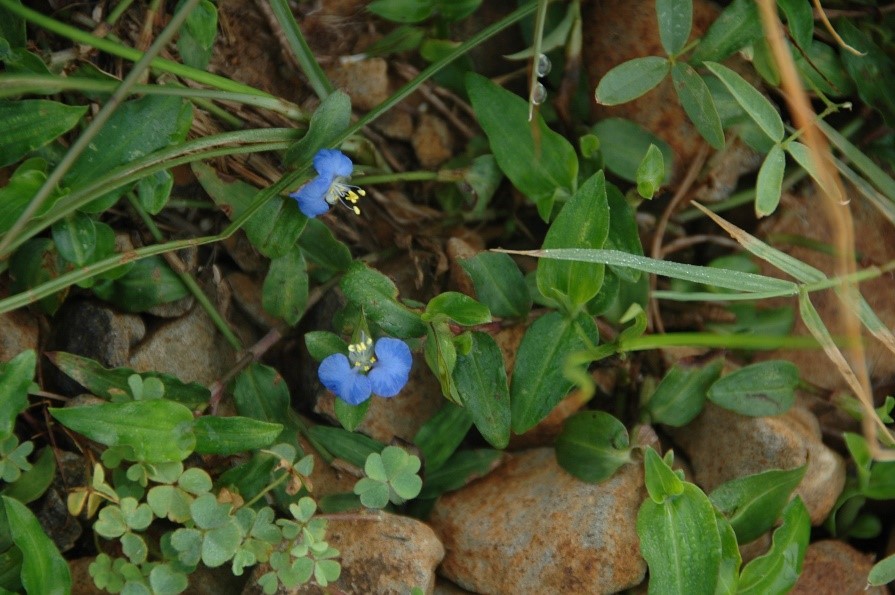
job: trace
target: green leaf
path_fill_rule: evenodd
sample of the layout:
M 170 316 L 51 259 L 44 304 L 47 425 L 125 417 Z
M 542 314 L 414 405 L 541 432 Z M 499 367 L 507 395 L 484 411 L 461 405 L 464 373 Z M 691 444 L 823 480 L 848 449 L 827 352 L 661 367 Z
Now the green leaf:
M 882 586 L 895 580 L 895 553 L 879 561 L 872 567 L 867 579 L 869 586 Z
M 63 179 L 63 184 L 74 189 L 92 183 L 117 166 L 131 162 L 135 159 L 184 140 L 190 127 L 192 116 L 192 105 L 179 97 L 171 96 L 147 95 L 142 98 L 123 102 L 113 114 Z M 80 210 L 95 213 L 101 212 L 113 205 L 128 189 L 127 185 L 98 198 Z
M 353 260 L 350 251 L 346 245 L 335 238 L 331 231 L 320 219 L 308 219 L 306 226 L 299 237 L 298 243 L 308 260 L 324 268 L 334 271 L 346 271 L 350 266 Z
M 482 252 L 471 258 L 459 260 L 460 264 L 473 281 L 477 297 L 490 311 L 495 316 L 509 318 L 520 318 L 526 316 L 530 310 L 532 302 L 521 271 L 509 255 L 500 253 Z
M 369 399 L 358 405 L 351 405 L 340 399 L 335 399 L 334 404 L 334 412 L 337 419 L 344 429 L 351 432 L 355 431 L 362 422 L 370 406 L 371 402 Z
M 661 150 L 666 168 L 666 178 L 664 182 L 668 182 L 673 172 L 674 162 L 674 154 L 669 145 L 636 123 L 620 118 L 606 118 L 595 125 L 592 130 L 598 136 L 602 147 L 611 147 L 611 151 L 603 151 L 604 164 L 608 170 L 629 182 L 636 183 L 636 171 L 650 145 L 654 144 Z
M 855 55 L 848 51 L 842 50 L 840 52 L 844 66 L 850 76 L 855 82 L 860 97 L 864 104 L 878 111 L 890 127 L 895 125 L 895 96 L 891 92 L 890 82 L 895 76 L 895 63 L 886 50 L 877 45 L 867 31 L 863 31 L 847 19 L 838 19 L 837 30 L 845 42 L 861 52 L 861 55 Z
M 0 233 L 8 231 L 28 206 L 34 196 L 47 179 L 47 162 L 40 158 L 31 158 L 21 163 L 4 186 L 0 188 Z M 48 212 L 59 197 L 59 192 L 53 192 L 50 199 L 37 211 L 36 215 L 40 216 Z
M 128 379 L 137 372 L 129 368 L 106 369 L 93 360 L 65 352 L 47 352 L 45 356 L 65 374 L 80 384 L 93 394 L 107 400 L 119 401 L 131 394 Z M 174 376 L 157 372 L 144 372 L 139 374 L 144 381 L 151 378 L 161 381 L 165 388 L 165 398 L 193 408 L 207 403 L 211 395 L 207 388 L 197 383 L 185 383 Z
M 23 472 L 16 482 L 4 486 L 0 494 L 17 500 L 26 504 L 31 502 L 43 495 L 52 483 L 55 476 L 56 469 L 55 456 L 52 448 L 46 446 L 36 458 L 31 468 Z
M 264 422 L 251 418 L 235 416 L 231 417 L 222 417 L 207 415 L 196 419 L 192 427 L 196 437 L 195 453 L 204 454 L 213 454 L 226 456 L 271 446 L 284 428 L 282 424 Z
M 609 227 L 609 210 L 604 173 L 602 169 L 585 182 L 564 206 L 548 231 L 542 249 L 569 248 L 601 248 L 607 239 Z M 603 282 L 604 266 L 597 264 L 574 263 L 551 261 L 539 261 L 537 271 L 537 285 L 542 295 L 565 306 L 568 313 L 574 315 L 578 308 L 596 296 Z
M 428 324 L 426 340 L 424 346 L 424 357 L 427 364 L 439 382 L 443 396 L 451 402 L 459 403 L 461 399 L 456 387 L 453 376 L 457 358 L 457 348 L 455 342 L 455 337 L 447 321 L 439 321 Z
M 462 400 L 478 430 L 489 443 L 496 448 L 505 448 L 509 442 L 511 418 L 510 407 L 510 399 L 504 362 L 502 354 L 494 339 L 488 334 L 480 332 L 472 332 L 472 349 L 466 354 L 458 355 L 453 377 Z
M 778 144 L 784 137 L 784 126 L 779 114 L 771 102 L 754 87 L 737 73 L 724 65 L 713 62 L 706 62 L 705 66 L 721 81 L 737 102 L 771 140 Z
M 808 50 L 811 45 L 814 26 L 814 15 L 810 3 L 799 0 L 777 0 L 777 4 L 786 17 L 787 24 L 790 34 L 797 45 L 804 50 Z
M 591 483 L 599 483 L 609 478 L 623 465 L 631 460 L 629 441 L 627 430 L 621 422 L 610 414 L 600 411 L 587 411 L 578 413 L 567 419 L 560 434 L 556 439 L 555 450 L 557 461 L 562 468 L 579 479 Z
M 18 415 L 28 407 L 28 391 L 34 377 L 36 366 L 36 355 L 34 350 L 25 350 L 7 362 L 0 363 L 0 438 L 4 439 L 12 434 Z
M 586 262 L 596 262 L 630 268 L 664 276 L 751 293 L 773 297 L 798 294 L 798 286 L 792 282 L 772 277 L 709 267 L 703 267 L 682 263 L 654 259 L 614 250 L 598 249 L 551 249 L 534 251 L 530 255 L 545 258 Z
M 87 111 L 87 106 L 72 106 L 57 102 L 45 100 L 27 99 L 29 100 L 0 101 L 0 127 L 3 131 L 0 141 L 0 167 L 4 167 L 17 161 L 30 152 L 45 145 L 75 127 Z
M 340 286 L 347 299 L 361 307 L 368 318 L 377 324 L 389 335 L 403 339 L 422 336 L 427 331 L 418 314 L 397 301 L 398 289 L 388 277 L 360 262 L 354 262 L 340 282 Z
M 572 383 L 564 376 L 563 371 L 569 356 L 588 347 L 583 337 L 595 345 L 598 340 L 598 332 L 592 319 L 583 313 L 575 319 L 566 318 L 557 312 L 551 312 L 536 320 L 526 331 L 518 351 L 512 379 L 511 396 L 512 431 L 520 435 L 535 426 L 564 398 L 572 387 Z
M 694 419 L 702 410 L 709 387 L 719 378 L 724 361 L 719 358 L 700 368 L 687 368 L 677 363 L 668 371 L 646 404 L 645 411 L 652 423 L 658 423 L 676 427 L 684 426 Z
M 643 95 L 657 86 L 668 74 L 671 67 L 670 63 L 666 58 L 655 56 L 647 56 L 630 60 L 617 65 L 605 74 L 598 84 L 595 91 L 595 99 L 598 104 L 610 106 L 617 105 L 631 101 Z
M 113 403 L 67 408 L 49 408 L 53 417 L 68 428 L 106 446 L 128 447 L 132 449 L 134 460 L 149 463 L 158 463 L 182 461 L 193 452 L 196 442 L 196 438 L 192 429 L 193 419 L 192 412 L 181 404 L 162 399 L 155 400 Z
M 26 46 L 27 40 L 26 28 L 24 19 L 5 8 L 0 7 L 0 37 L 6 40 L 11 47 L 16 48 L 22 48 Z M 21 4 L 21 0 L 17 0 L 16 4 Z
M 140 204 L 147 213 L 154 215 L 159 213 L 166 205 L 174 185 L 174 179 L 169 170 L 158 171 L 139 180 L 136 186 L 136 192 Z
M 722 61 L 737 51 L 759 39 L 764 35 L 761 22 L 756 3 L 752 0 L 733 0 L 712 24 L 707 31 L 696 48 L 689 62 L 694 65 L 707 60 Z
M 328 331 L 310 331 L 304 335 L 305 344 L 312 358 L 316 361 L 321 361 L 326 357 L 333 354 L 338 353 L 348 354 L 348 344 L 337 335 Z
M 756 184 L 756 194 L 755 209 L 757 217 L 763 217 L 772 214 L 777 208 L 781 195 L 782 183 L 785 171 L 785 154 L 780 145 L 775 145 L 766 157 L 759 171 Z
M 731 480 L 714 489 L 709 497 L 717 509 L 728 518 L 736 534 L 738 543 L 749 543 L 772 528 L 789 500 L 792 493 L 804 477 L 807 465 L 788 470 L 772 470 Z
M 770 360 L 746 366 L 718 380 L 709 388 L 708 398 L 717 405 L 740 414 L 755 417 L 780 415 L 789 409 L 795 402 L 794 390 L 799 380 L 799 370 L 793 363 L 782 360 Z
M 360 468 L 364 467 L 369 456 L 374 453 L 380 453 L 386 445 L 364 435 L 339 428 L 321 425 L 317 425 L 308 429 L 308 433 L 313 440 L 325 446 L 330 454 Z
M 278 423 L 291 428 L 289 421 L 290 401 L 289 390 L 285 382 L 276 370 L 268 366 L 254 362 L 238 375 L 233 385 L 233 391 L 234 399 L 238 413 L 243 416 L 270 423 Z
M 422 454 L 427 469 L 427 482 L 431 472 L 441 467 L 448 460 L 465 437 L 472 425 L 473 421 L 468 409 L 446 401 L 439 411 L 423 424 L 418 431 L 413 441 Z
M 810 535 L 811 523 L 809 514 L 800 497 L 795 497 L 784 510 L 782 525 L 774 531 L 771 548 L 767 553 L 753 560 L 743 568 L 740 577 L 738 594 L 745 595 L 775 593 L 786 593 L 796 582 L 801 572 L 805 554 Z
M 607 195 L 610 217 L 608 233 L 605 248 L 642 256 L 643 250 L 639 234 L 635 211 L 628 203 L 621 191 L 615 185 L 607 183 Z M 641 277 L 640 271 L 628 268 L 610 265 L 610 270 L 621 279 L 629 283 L 636 283 Z M 607 275 L 604 279 L 604 287 L 608 280 L 611 275 Z
M 786 150 L 790 155 L 799 165 L 803 169 L 820 185 L 823 187 L 824 181 L 821 177 L 812 157 L 810 151 L 807 146 L 796 141 L 793 141 L 786 144 Z
M 71 575 L 67 564 L 51 539 L 45 534 L 36 517 L 25 505 L 14 499 L 4 496 L 2 500 L 4 505 L 10 536 L 14 544 L 22 553 L 21 581 L 27 593 L 53 595 L 63 595 L 70 593 L 72 586 Z
M 434 2 L 431 0 L 374 0 L 367 5 L 367 10 L 387 20 L 400 23 L 417 23 L 428 19 L 434 13 Z
M 688 64 L 684 62 L 678 62 L 672 68 L 672 79 L 676 93 L 681 104 L 688 116 L 704 139 L 716 150 L 720 150 L 724 147 L 725 141 L 721 120 L 711 92 L 703 78 Z
M 351 98 L 342 91 L 336 90 L 325 98 L 311 116 L 308 129 L 305 135 L 286 151 L 283 160 L 284 164 L 289 167 L 303 167 L 310 164 L 314 156 L 320 149 L 332 147 L 341 137 L 350 124 L 351 114 Z
M 448 21 L 457 21 L 467 17 L 477 10 L 482 3 L 482 0 L 434 0 L 434 5 L 439 16 Z
M 217 33 L 218 15 L 216 6 L 209 0 L 201 0 L 192 10 L 187 17 L 181 30 L 177 45 L 178 51 L 184 64 L 205 71 L 211 58 L 213 46 Z M 178 4 L 177 11 L 185 4 L 181 0 Z
M 262 288 L 262 305 L 269 314 L 283 319 L 292 327 L 300 320 L 306 309 L 308 298 L 308 278 L 305 260 L 299 247 L 295 246 L 287 253 L 272 260 Z
M 276 258 L 285 254 L 292 249 L 307 223 L 307 218 L 298 210 L 294 200 L 275 196 L 267 201 L 245 224 L 243 228 L 252 245 L 267 258 Z M 212 168 L 199 162 L 194 162 L 191 167 L 198 181 L 215 202 L 232 219 L 244 212 L 250 205 L 259 191 L 254 187 L 239 180 L 228 183 L 221 180 Z
M 180 278 L 161 256 L 151 256 L 135 261 L 127 273 L 113 281 L 110 291 L 103 297 L 120 309 L 127 312 L 143 312 L 152 308 L 157 305 L 172 302 L 189 295 L 189 290 Z
M 687 595 L 702 594 L 710 595 L 715 592 L 721 565 L 721 543 L 714 510 L 706 495 L 694 485 L 684 481 L 682 493 L 659 503 L 648 497 L 642 504 L 637 515 L 637 531 L 640 541 L 641 552 L 648 564 L 650 576 L 650 592 L 654 593 Z M 648 448 L 646 452 L 655 452 Z
M 716 510 L 716 521 L 721 542 L 721 561 L 715 595 L 735 595 L 738 586 L 739 572 L 742 560 L 738 545 L 736 534 L 727 519 Z
M 661 43 L 667 54 L 671 56 L 679 53 L 689 38 L 692 26 L 692 0 L 656 0 L 656 12 Z
M 683 493 L 685 483 L 663 459 L 651 448 L 643 449 L 645 481 L 647 490 L 652 501 L 661 504 L 672 498 L 678 497 Z
M 488 308 L 467 295 L 457 292 L 443 292 L 429 301 L 424 312 L 421 317 L 424 322 L 431 322 L 445 317 L 462 326 L 473 326 L 492 322 L 491 314 Z
M 488 138 L 491 149 L 500 167 L 517 189 L 535 202 L 541 217 L 545 220 L 549 219 L 555 198 L 559 196 L 569 196 L 574 192 L 578 173 L 578 161 L 573 147 L 565 138 L 550 129 L 538 113 L 533 124 L 528 122 L 528 102 L 477 74 L 468 73 L 466 77 L 466 87 L 477 118 Z
M 20 293 L 37 287 L 53 280 L 66 272 L 67 264 L 58 253 L 54 243 L 49 238 L 31 238 L 16 250 L 9 262 L 9 272 L 13 280 L 10 294 Z M 68 287 L 56 293 L 43 298 L 38 303 L 41 310 L 47 314 L 52 315 L 58 310 L 68 293 Z
M 637 190 L 641 197 L 645 199 L 651 199 L 659 189 L 665 176 L 664 164 L 662 155 L 660 151 L 654 144 L 650 144 L 646 154 L 638 167 L 636 172 Z
M 81 213 L 75 212 L 54 224 L 52 228 L 52 236 L 60 255 L 69 262 L 77 266 L 83 266 L 90 262 L 96 248 L 97 238 L 97 232 L 94 220 L 91 216 Z

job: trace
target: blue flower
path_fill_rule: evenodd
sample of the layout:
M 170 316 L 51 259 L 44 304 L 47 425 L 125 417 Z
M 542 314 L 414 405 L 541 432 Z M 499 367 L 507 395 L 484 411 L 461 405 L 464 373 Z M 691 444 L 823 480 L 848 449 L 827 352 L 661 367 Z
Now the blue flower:
M 356 205 L 357 201 L 366 194 L 362 189 L 347 183 L 353 171 L 353 165 L 351 160 L 339 150 L 322 149 L 314 156 L 313 165 L 318 175 L 290 196 L 296 200 L 302 213 L 311 219 L 327 212 L 331 206 L 339 202 L 357 214 L 361 211 Z
M 328 356 L 321 363 L 318 369 L 318 376 L 323 385 L 344 401 L 352 405 L 357 405 L 367 400 L 373 394 L 383 397 L 392 397 L 398 394 L 407 383 L 412 363 L 410 348 L 402 340 L 386 337 L 378 339 L 375 343 L 361 332 L 360 342 L 349 346 L 349 356 L 339 353 Z

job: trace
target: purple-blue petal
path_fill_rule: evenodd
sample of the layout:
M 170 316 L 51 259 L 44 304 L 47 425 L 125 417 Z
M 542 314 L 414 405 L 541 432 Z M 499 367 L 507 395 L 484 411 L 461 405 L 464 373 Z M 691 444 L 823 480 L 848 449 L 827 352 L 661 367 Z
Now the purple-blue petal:
M 322 360 L 318 369 L 318 376 L 322 384 L 344 401 L 352 405 L 357 405 L 369 399 L 371 392 L 371 382 L 367 377 L 360 374 L 353 368 L 345 354 L 338 353 L 329 356 Z
M 392 397 L 398 394 L 407 383 L 412 363 L 412 356 L 408 344 L 398 339 L 384 337 L 376 341 L 374 349 L 377 360 L 373 368 L 368 374 L 368 376 L 373 393 L 382 397 Z
M 347 177 L 351 175 L 353 171 L 353 164 L 351 160 L 339 150 L 326 149 L 322 149 L 318 151 L 313 159 L 313 164 L 316 171 L 322 176 L 334 176 Z
M 332 176 L 327 176 L 319 175 L 293 193 L 289 195 L 298 202 L 299 210 L 306 216 L 310 218 L 314 218 L 325 213 L 330 209 L 330 205 L 326 201 L 325 197 L 332 183 Z

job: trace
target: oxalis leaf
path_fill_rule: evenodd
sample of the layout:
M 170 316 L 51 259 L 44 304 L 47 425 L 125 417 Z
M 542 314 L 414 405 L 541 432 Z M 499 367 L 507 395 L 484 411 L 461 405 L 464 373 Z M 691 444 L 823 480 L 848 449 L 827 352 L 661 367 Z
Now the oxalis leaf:
M 570 196 L 574 192 L 578 171 L 578 161 L 574 148 L 565 138 L 550 129 L 539 114 L 533 125 L 528 122 L 528 104 L 525 100 L 502 88 L 480 75 L 469 72 L 466 77 L 466 88 L 478 119 L 488 138 L 491 149 L 500 167 L 518 190 L 534 201 L 542 218 L 549 221 L 556 195 Z

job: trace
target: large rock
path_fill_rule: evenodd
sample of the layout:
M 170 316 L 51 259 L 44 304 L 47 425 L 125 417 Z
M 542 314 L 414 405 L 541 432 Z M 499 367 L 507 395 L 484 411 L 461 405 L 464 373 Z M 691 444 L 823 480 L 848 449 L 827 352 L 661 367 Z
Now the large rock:
M 417 520 L 387 513 L 367 515 L 353 515 L 340 518 L 336 515 L 330 518 L 327 527 L 327 542 L 340 552 L 339 560 L 342 567 L 341 577 L 326 590 L 310 585 L 287 591 L 281 587 L 278 593 L 326 593 L 335 592 L 355 594 L 407 594 L 416 586 L 429 595 L 433 592 L 435 584 L 435 569 L 444 556 L 444 548 L 430 528 Z M 266 563 L 256 568 L 244 591 L 244 595 L 254 595 L 262 592 L 256 580 L 270 569 Z
M 865 589 L 869 572 L 873 564 L 871 557 L 858 551 L 844 542 L 833 540 L 823 540 L 809 545 L 806 552 L 802 573 L 790 595 L 814 595 L 828 593 L 840 595 L 884 595 L 889 591 L 884 587 L 878 587 Z
M 599 484 L 589 484 L 578 480 L 561 469 L 557 463 L 552 449 L 542 448 L 521 453 L 485 477 L 456 492 L 440 497 L 429 521 L 444 544 L 447 554 L 440 570 L 441 574 L 461 587 L 480 593 L 613 593 L 636 585 L 643 580 L 646 570 L 635 528 L 637 511 L 646 495 L 640 462 L 623 466 L 611 479 Z
M 808 463 L 806 473 L 796 492 L 804 500 L 813 524 L 817 525 L 826 518 L 844 486 L 845 478 L 845 466 L 841 457 L 822 443 L 819 426 L 815 417 L 804 408 L 794 407 L 784 414 L 773 417 L 746 417 L 708 403 L 702 413 L 690 424 L 682 428 L 669 428 L 669 433 L 689 458 L 693 470 L 695 482 L 707 493 L 729 480 L 773 469 L 791 469 Z
M 232 367 L 235 361 L 235 352 L 220 336 L 210 317 L 200 308 L 195 308 L 184 316 L 165 323 L 158 328 L 131 353 L 128 365 L 138 372 L 155 371 L 171 374 L 186 382 L 197 382 L 201 384 L 208 385 L 224 376 Z

